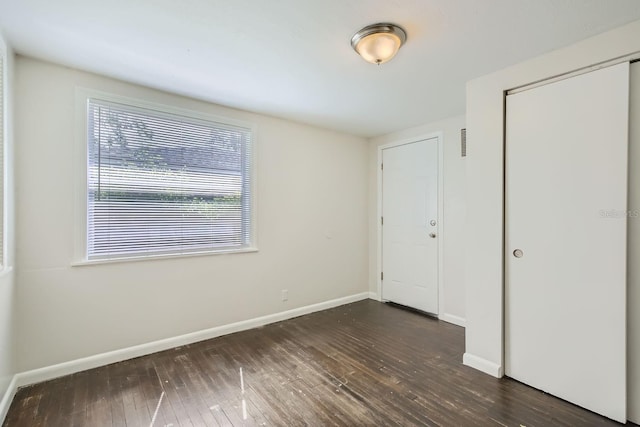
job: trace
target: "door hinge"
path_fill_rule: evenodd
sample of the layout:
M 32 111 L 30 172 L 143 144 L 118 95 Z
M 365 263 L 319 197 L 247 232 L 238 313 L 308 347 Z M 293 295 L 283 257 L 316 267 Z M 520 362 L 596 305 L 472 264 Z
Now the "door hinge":
M 383 163 L 381 163 L 381 170 L 383 170 Z
M 384 274 L 385 273 L 381 272 L 381 280 L 385 279 L 384 278 Z
M 381 225 L 385 224 L 384 223 L 384 219 L 385 218 L 381 217 Z

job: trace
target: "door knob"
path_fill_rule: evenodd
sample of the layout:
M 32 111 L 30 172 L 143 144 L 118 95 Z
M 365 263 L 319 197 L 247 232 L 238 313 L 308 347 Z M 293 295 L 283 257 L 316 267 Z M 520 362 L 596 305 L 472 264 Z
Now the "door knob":
M 521 258 L 523 255 L 523 251 L 521 249 L 517 249 L 513 251 L 513 255 L 517 258 Z
M 432 238 L 436 238 L 436 234 L 435 233 L 431 233 L 428 235 Z

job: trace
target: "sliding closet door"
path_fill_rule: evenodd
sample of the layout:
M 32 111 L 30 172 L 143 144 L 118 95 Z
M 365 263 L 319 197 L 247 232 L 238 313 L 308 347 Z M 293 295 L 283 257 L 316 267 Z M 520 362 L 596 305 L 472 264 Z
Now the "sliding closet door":
M 626 239 L 629 64 L 622 64 L 531 89 L 507 96 L 506 127 L 505 358 L 506 375 L 620 422 L 626 422 Z
M 628 221 L 628 293 L 627 297 L 628 307 L 628 419 L 640 425 L 640 262 L 640 126 L 640 62 L 631 64 L 630 95 L 630 127 L 629 172 L 629 204 L 628 208 L 630 213 Z

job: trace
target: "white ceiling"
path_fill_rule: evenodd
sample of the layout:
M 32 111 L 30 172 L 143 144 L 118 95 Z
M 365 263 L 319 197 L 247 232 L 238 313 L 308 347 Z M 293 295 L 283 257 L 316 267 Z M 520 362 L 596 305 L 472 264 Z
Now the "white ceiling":
M 280 117 L 363 136 L 373 136 L 465 113 L 465 81 L 640 18 L 640 0 L 106 0 L 0 0 L 0 28 L 18 53 L 225 105 Z M 386 20 L 406 28 L 408 40 L 394 60 L 379 67 L 365 62 L 352 51 L 349 38 L 363 26 Z

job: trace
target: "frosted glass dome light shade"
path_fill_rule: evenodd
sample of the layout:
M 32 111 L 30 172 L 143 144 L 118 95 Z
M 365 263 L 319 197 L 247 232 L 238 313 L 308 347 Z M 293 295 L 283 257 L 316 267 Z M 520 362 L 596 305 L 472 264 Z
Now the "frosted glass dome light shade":
M 359 31 L 352 37 L 351 44 L 354 50 L 367 61 L 374 64 L 382 64 L 392 59 L 406 40 L 406 32 L 401 28 L 393 24 L 385 23 L 381 23 L 368 26 Z

